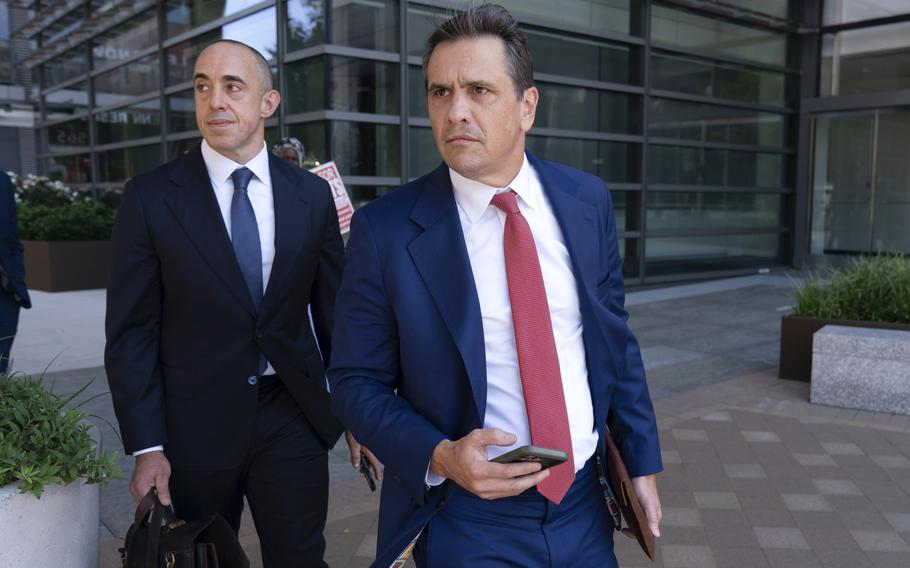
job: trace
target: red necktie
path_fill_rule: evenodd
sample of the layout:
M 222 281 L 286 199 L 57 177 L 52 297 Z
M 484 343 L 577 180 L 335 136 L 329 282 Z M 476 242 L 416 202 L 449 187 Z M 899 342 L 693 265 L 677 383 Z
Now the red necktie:
M 537 486 L 539 493 L 558 505 L 570 487 L 575 477 L 572 444 L 558 357 L 542 273 L 536 248 L 530 226 L 519 210 L 515 192 L 510 190 L 494 195 L 492 204 L 506 213 L 504 233 L 504 254 L 520 374 L 533 445 L 564 451 L 569 455 L 569 460 L 550 470 L 550 476 Z

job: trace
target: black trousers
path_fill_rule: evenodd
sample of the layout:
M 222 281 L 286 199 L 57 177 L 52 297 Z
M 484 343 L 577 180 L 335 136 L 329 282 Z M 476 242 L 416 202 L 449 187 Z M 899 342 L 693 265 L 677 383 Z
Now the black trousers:
M 237 469 L 210 471 L 173 469 L 169 483 L 173 503 L 177 516 L 189 521 L 218 513 L 238 532 L 246 495 L 259 537 L 264 566 L 268 568 L 313 567 L 327 567 L 323 559 L 325 548 L 324 530 L 328 505 L 328 457 L 327 450 L 277 376 L 261 378 L 254 437 L 245 463 Z
M 4 291 L 0 290 L 0 374 L 7 371 L 10 354 L 14 336 L 16 334 L 19 316 L 20 306 Z

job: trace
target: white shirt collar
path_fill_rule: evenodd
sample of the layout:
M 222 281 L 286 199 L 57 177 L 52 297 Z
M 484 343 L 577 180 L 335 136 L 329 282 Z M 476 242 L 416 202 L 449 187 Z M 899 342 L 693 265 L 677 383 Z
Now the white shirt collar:
M 476 222 L 489 206 L 494 195 L 507 189 L 515 191 L 521 201 L 530 209 L 534 209 L 537 204 L 537 194 L 534 190 L 531 181 L 533 170 L 525 153 L 521 168 L 513 180 L 502 188 L 497 188 L 472 180 L 461 175 L 449 167 L 450 178 L 453 186 L 455 199 L 472 223 Z
M 266 186 L 270 188 L 270 173 L 267 147 L 264 141 L 261 151 L 245 164 L 240 164 L 226 157 L 219 153 L 203 140 L 201 150 L 210 178 L 216 183 L 220 185 L 227 182 L 234 170 L 241 167 L 246 167 L 252 171 L 256 178 Z

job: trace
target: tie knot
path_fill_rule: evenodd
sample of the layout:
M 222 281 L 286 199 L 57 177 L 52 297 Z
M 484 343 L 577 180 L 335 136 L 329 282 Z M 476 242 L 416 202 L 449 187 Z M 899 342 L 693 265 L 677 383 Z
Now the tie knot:
M 254 174 L 251 170 L 245 167 L 240 167 L 232 172 L 231 177 L 234 184 L 235 190 L 246 191 L 251 180 Z
M 493 196 L 491 203 L 508 215 L 512 214 L 521 213 L 518 207 L 516 193 L 511 189 L 497 194 Z

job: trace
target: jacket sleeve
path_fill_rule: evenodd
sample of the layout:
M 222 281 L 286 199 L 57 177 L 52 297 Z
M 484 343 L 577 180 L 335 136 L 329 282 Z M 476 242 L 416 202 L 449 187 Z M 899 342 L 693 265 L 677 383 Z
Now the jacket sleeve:
M 425 476 L 434 448 L 447 437 L 422 416 L 403 398 L 396 395 L 400 375 L 398 330 L 391 302 L 385 287 L 379 252 L 366 217 L 359 212 L 354 215 L 346 256 L 344 275 L 336 306 L 332 362 L 329 372 L 333 412 L 353 433 L 358 440 L 375 453 L 393 475 L 400 480 L 417 503 L 422 505 L 425 495 Z
M 162 290 L 160 266 L 140 194 L 130 181 L 126 186 L 114 226 L 112 237 L 111 275 L 107 293 L 105 367 L 126 453 L 167 443 L 163 381 L 159 361 L 160 323 L 162 308 Z
M 663 469 L 659 445 L 657 425 L 638 342 L 628 325 L 629 313 L 624 309 L 625 295 L 621 260 L 611 199 L 607 187 L 602 186 L 603 211 L 606 234 L 607 281 L 602 285 L 607 287 L 609 293 L 603 296 L 605 307 L 625 325 L 626 342 L 625 349 L 625 368 L 617 378 L 608 413 L 608 425 L 631 477 L 636 477 L 657 473 Z

